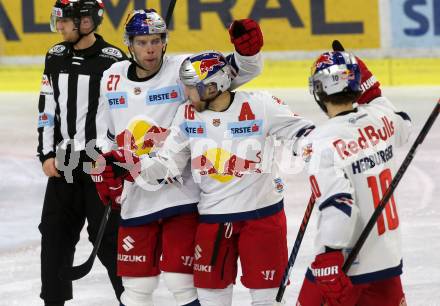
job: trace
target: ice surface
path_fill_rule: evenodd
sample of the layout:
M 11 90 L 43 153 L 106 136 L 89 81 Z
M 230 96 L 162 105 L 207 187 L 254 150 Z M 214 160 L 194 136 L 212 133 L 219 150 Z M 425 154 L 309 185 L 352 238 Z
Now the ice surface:
M 38 94 L 1 93 L 0 98 L 1 111 L 0 116 L 0 305 L 20 305 L 27 306 L 44 304 L 39 298 L 40 282 L 39 258 L 40 254 L 38 225 L 40 216 L 46 180 L 42 173 L 40 164 L 35 155 L 37 140 L 36 130 Z M 404 273 L 402 278 L 407 297 L 408 305 L 420 305 L 427 306 L 440 305 L 440 204 L 438 200 L 440 196 L 440 123 L 436 122 L 397 189 L 397 203 L 399 207 L 404 247 Z M 427 87 L 399 88 L 384 88 L 385 95 L 389 97 L 397 107 L 408 112 L 412 116 L 415 126 L 412 142 L 430 113 L 440 94 L 440 88 Z M 65 305 L 91 306 L 96 305 L 118 305 L 115 299 L 104 269 L 97 259 L 91 273 L 79 281 L 74 282 L 74 299 Z M 288 230 L 290 247 L 295 239 L 308 199 L 308 185 L 303 172 L 298 174 L 284 176 L 287 185 L 285 202 L 288 219 Z M 292 284 L 286 291 L 287 305 L 294 305 L 306 267 L 312 259 L 315 219 L 312 217 L 297 259 L 291 279 Z M 326 119 L 305 89 L 271 91 L 290 104 L 295 112 L 312 119 L 317 123 Z M 82 263 L 88 256 L 92 248 L 84 232 L 77 248 L 75 263 Z M 246 289 L 238 281 L 234 291 L 234 306 L 250 305 L 250 299 Z M 162 282 L 154 297 L 157 305 L 174 305 L 173 299 Z M 410 145 L 397 152 L 397 157 L 402 161 Z

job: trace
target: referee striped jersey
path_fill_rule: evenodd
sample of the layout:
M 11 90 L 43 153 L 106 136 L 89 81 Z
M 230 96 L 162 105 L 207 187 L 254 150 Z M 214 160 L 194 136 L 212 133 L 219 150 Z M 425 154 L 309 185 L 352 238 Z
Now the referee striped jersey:
M 104 118 L 99 117 L 104 113 L 99 109 L 104 106 L 99 105 L 100 83 L 103 72 L 109 68 L 115 62 L 127 59 L 124 53 L 119 49 L 105 42 L 100 35 L 95 34 L 96 42 L 89 48 L 82 50 L 73 50 L 72 44 L 64 42 L 53 46 L 46 55 L 45 67 L 42 80 L 39 102 L 38 133 L 38 155 L 42 163 L 49 158 L 54 157 L 58 146 L 64 149 L 70 144 L 70 150 L 80 151 L 85 149 L 86 144 L 97 139 L 97 135 L 105 134 L 107 130 Z M 98 142 L 95 146 L 100 147 Z

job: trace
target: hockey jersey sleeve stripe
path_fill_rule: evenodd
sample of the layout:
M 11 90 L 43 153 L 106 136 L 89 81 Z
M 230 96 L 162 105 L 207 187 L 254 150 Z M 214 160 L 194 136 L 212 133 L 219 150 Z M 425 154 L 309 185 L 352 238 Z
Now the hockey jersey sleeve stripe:
M 234 69 L 237 74 L 239 72 L 239 68 L 237 64 L 235 59 L 234 54 L 229 54 L 226 58 L 227 60 L 231 65 Z
M 115 142 L 115 135 L 113 134 L 108 130 L 107 131 L 107 137 L 110 141 Z
M 330 197 L 323 202 L 319 205 L 319 210 L 321 211 L 326 208 L 333 206 L 341 211 L 350 217 L 351 215 L 352 208 L 351 207 L 353 204 L 353 200 L 351 194 L 345 193 L 340 193 Z
M 408 121 L 412 121 L 411 120 L 410 116 L 406 113 L 404 112 L 396 112 L 394 113 L 398 115 L 403 119 Z
M 297 132 L 296 137 L 299 138 L 303 136 L 307 136 L 314 128 L 315 130 L 315 126 L 313 125 L 311 126 L 307 126 L 309 127 L 303 128 L 301 129 Z

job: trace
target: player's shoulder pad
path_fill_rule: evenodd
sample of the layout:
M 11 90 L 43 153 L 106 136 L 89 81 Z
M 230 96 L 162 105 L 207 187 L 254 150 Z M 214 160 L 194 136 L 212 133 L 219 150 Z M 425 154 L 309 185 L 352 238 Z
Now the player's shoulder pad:
M 104 73 L 121 73 L 124 71 L 125 67 L 130 65 L 131 64 L 129 60 L 127 59 L 125 60 L 119 61 L 112 64 Z M 128 67 L 127 68 L 128 70 Z
M 180 54 L 178 55 L 168 56 L 167 59 L 171 62 L 175 62 L 179 65 L 181 65 L 183 62 L 185 60 L 191 56 L 191 54 Z
M 279 105 L 286 105 L 283 100 L 269 92 L 270 91 L 261 90 L 263 91 L 255 91 L 249 92 L 251 95 L 267 104 L 272 105 L 278 106 Z
M 238 91 L 245 95 L 247 95 L 254 100 L 268 101 L 272 101 L 272 96 L 268 91 L 260 90 L 257 90 L 253 91 Z
M 182 55 L 173 55 L 169 56 L 165 55 L 163 61 L 163 68 L 161 68 L 161 70 L 166 69 L 170 69 L 173 71 L 179 70 L 181 65 L 190 55 L 191 54 L 184 54 Z

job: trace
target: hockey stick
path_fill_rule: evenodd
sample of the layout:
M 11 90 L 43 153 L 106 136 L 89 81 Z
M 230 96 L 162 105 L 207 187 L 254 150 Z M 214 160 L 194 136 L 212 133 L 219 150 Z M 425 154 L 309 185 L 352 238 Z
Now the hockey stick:
M 83 277 L 88 274 L 91 270 L 102 240 L 105 230 L 107 222 L 108 221 L 111 209 L 111 203 L 109 203 L 105 208 L 104 214 L 101 220 L 100 226 L 97 235 L 97 237 L 94 244 L 93 249 L 88 259 L 82 264 L 78 266 L 68 267 L 63 267 L 59 272 L 59 277 L 64 280 L 77 280 Z
M 342 268 L 345 273 L 347 273 L 359 253 L 369 234 L 373 228 L 377 220 L 386 206 L 397 186 L 414 157 L 418 146 L 422 143 L 439 114 L 440 110 L 440 98 L 433 110 L 408 153 L 401 165 L 397 173 L 390 184 L 384 195 L 361 234 L 347 258 Z
M 338 40 L 334 40 L 332 43 L 332 47 L 333 51 L 345 51 L 345 50 L 340 41 Z
M 300 228 L 298 231 L 296 239 L 289 258 L 287 266 L 284 273 L 283 278 L 278 290 L 274 306 L 281 305 L 282 299 L 286 288 L 297 256 L 299 251 L 300 246 L 308 224 L 315 202 L 315 197 L 312 195 L 309 200 L 307 207 L 302 220 Z
M 78 266 L 68 267 L 63 267 L 59 272 L 59 278 L 66 280 L 77 280 L 83 277 L 88 274 L 91 270 L 102 240 L 105 230 L 106 226 L 111 210 L 111 203 L 107 203 L 109 204 L 105 207 L 105 211 L 101 221 L 97 236 L 92 252 L 87 260 L 82 264 Z M 166 16 L 165 21 L 166 25 L 168 26 L 174 11 L 175 5 L 177 0 L 172 0 L 169 5 Z M 115 164 L 113 164 L 114 169 L 117 177 L 120 172 L 126 170 L 117 168 L 121 168 Z
M 165 19 L 166 26 L 168 27 L 171 21 L 171 20 L 177 0 L 171 0 L 168 7 L 167 12 Z

